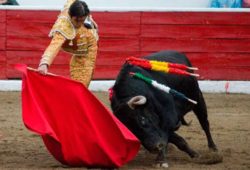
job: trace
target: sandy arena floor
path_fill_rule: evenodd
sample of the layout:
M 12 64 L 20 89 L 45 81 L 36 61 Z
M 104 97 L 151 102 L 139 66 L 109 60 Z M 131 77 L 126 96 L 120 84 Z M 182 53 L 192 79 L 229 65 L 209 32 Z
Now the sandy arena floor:
M 238 94 L 204 94 L 208 108 L 211 131 L 215 141 L 220 151 L 219 152 L 223 157 L 223 162 L 215 164 L 206 164 L 196 163 L 189 158 L 186 154 L 180 151 L 173 146 L 170 147 L 168 155 L 169 170 L 179 170 L 183 169 L 188 170 L 250 170 L 250 95 Z M 20 92 L 0 92 L 0 169 L 72 169 L 62 165 L 53 158 L 46 150 L 40 137 L 32 132 L 28 131 L 23 124 L 21 116 L 21 107 Z M 199 125 L 197 120 L 191 112 L 186 118 L 188 121 L 193 120 L 190 127 L 181 127 L 179 133 L 185 138 L 192 148 L 204 155 L 208 152 L 206 139 L 204 134 Z M 120 169 L 128 170 L 129 169 L 139 170 L 158 169 L 153 167 L 152 167 L 155 157 L 155 155 L 150 154 L 142 148 L 135 159 Z M 107 93 L 95 93 L 99 99 L 107 105 L 109 104 Z

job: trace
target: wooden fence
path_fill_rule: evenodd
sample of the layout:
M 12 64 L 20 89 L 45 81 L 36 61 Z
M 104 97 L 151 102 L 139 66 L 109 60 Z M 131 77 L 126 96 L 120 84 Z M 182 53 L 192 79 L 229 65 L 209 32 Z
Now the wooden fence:
M 167 49 L 176 50 L 187 54 L 194 66 L 199 67 L 200 80 L 250 80 L 250 12 L 170 12 L 145 12 L 141 11 L 137 12 L 96 12 L 92 14 L 99 26 L 100 41 L 99 42 L 99 49 L 94 79 L 115 79 L 120 67 L 124 62 L 126 57 L 131 56 L 140 57 L 156 51 Z M 20 73 L 13 69 L 13 65 L 17 63 L 23 63 L 29 66 L 36 68 L 39 62 L 40 58 L 50 41 L 48 34 L 60 11 L 32 10 L 9 10 L 5 9 L 0 11 L 0 79 L 13 79 L 20 78 Z M 51 67 L 50 71 L 60 75 L 69 76 L 68 65 L 70 59 L 70 55 L 61 51 Z

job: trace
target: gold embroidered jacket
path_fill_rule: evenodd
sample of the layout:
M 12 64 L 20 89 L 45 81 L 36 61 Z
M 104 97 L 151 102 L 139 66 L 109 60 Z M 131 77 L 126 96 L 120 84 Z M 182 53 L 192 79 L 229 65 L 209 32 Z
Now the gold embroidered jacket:
M 68 10 L 70 6 L 75 0 L 67 0 L 67 2 L 64 7 L 53 27 L 49 35 L 52 39 L 49 46 L 47 48 L 44 53 L 40 62 L 40 66 L 42 64 L 46 64 L 51 65 L 51 64 L 56 56 L 60 50 L 61 49 L 72 54 L 81 56 L 86 57 L 90 65 L 94 65 L 97 53 L 97 44 L 98 36 L 95 29 L 87 29 L 86 27 L 82 26 L 80 28 L 76 29 L 71 22 L 69 17 Z

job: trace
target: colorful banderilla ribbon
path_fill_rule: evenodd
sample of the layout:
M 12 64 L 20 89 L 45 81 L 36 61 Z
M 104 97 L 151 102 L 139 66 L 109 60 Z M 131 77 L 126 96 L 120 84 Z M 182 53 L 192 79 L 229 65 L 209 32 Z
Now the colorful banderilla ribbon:
M 183 99 L 188 101 L 194 104 L 197 104 L 197 102 L 187 97 L 183 94 L 165 85 L 161 84 L 156 81 L 149 78 L 145 76 L 140 73 L 138 73 L 130 72 L 130 76 L 131 74 L 132 76 L 141 80 L 142 80 L 148 84 L 152 85 L 154 87 L 167 93 L 171 94 L 176 97 L 180 99 Z
M 151 60 L 147 60 L 134 57 L 129 57 L 125 60 L 129 63 L 133 65 L 139 66 L 143 68 L 155 71 L 159 71 L 167 73 L 177 74 L 181 75 L 185 75 L 198 77 L 200 75 L 196 74 L 187 72 L 186 70 L 198 70 L 197 68 L 193 67 L 189 67 L 183 64 L 178 64 L 166 62 Z

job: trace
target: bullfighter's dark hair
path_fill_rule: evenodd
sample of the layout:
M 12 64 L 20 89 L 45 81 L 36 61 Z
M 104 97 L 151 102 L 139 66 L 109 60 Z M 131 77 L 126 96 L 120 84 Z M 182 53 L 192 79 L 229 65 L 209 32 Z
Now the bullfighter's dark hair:
M 73 2 L 69 9 L 69 13 L 70 17 L 79 17 L 88 16 L 90 12 L 90 11 L 87 4 L 83 1 L 77 0 L 74 2 Z

